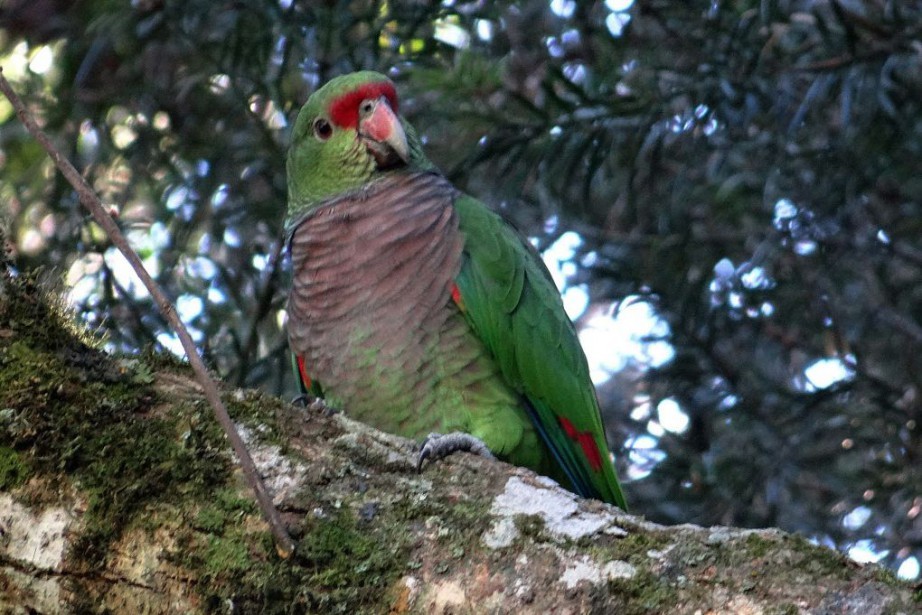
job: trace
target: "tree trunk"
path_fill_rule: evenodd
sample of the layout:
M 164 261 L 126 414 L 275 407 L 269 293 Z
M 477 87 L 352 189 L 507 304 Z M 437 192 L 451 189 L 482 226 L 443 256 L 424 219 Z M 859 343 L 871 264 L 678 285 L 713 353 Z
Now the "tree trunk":
M 921 593 L 877 566 L 859 566 L 838 553 L 776 530 L 660 526 L 596 501 L 582 500 L 527 470 L 462 454 L 415 472 L 414 443 L 364 427 L 342 415 L 302 409 L 253 391 L 226 391 L 226 400 L 300 548 L 291 560 L 279 558 L 249 493 L 243 488 L 222 438 L 187 368 L 165 357 L 116 358 L 103 353 L 45 300 L 33 278 L 21 276 L 0 283 L 0 613 L 130 612 L 135 613 L 302 613 L 861 613 L 919 613 Z

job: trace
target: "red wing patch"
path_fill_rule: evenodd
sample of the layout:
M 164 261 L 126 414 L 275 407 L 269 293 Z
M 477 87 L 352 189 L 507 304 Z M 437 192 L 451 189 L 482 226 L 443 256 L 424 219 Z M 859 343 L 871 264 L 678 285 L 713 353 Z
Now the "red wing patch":
M 312 381 L 306 370 L 305 360 L 303 356 L 297 356 L 297 363 L 299 374 L 302 380 L 305 390 L 310 390 L 312 385 Z
M 460 290 L 456 283 L 452 283 L 451 288 L 451 296 L 452 300 L 458 307 L 462 313 L 466 311 L 461 295 Z
M 398 111 L 398 101 L 394 86 L 387 80 L 363 85 L 342 95 L 331 103 L 329 107 L 329 117 L 335 125 L 341 128 L 356 128 L 359 120 L 359 106 L 362 101 L 368 99 L 379 99 L 382 95 L 386 97 L 395 115 Z
M 592 470 L 599 472 L 602 468 L 602 458 L 594 437 L 590 431 L 579 432 L 574 426 L 570 420 L 564 417 L 557 417 L 567 436 L 580 445 L 589 461 Z

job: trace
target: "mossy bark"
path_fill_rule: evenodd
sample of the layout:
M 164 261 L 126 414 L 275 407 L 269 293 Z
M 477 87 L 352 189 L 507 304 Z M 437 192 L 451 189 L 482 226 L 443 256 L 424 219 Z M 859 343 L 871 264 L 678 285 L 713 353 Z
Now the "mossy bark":
M 341 415 L 328 416 L 250 391 L 226 391 L 226 399 L 299 546 L 295 558 L 280 560 L 257 509 L 235 471 L 230 453 L 187 368 L 171 359 L 151 355 L 128 358 L 107 356 L 44 294 L 32 276 L 3 274 L 0 284 L 0 613 L 138 612 L 393 613 L 910 613 L 922 611 L 921 593 L 876 566 L 858 566 L 836 553 L 774 530 L 657 526 L 598 502 L 579 499 L 526 470 L 463 455 L 415 472 L 413 443 L 372 430 Z

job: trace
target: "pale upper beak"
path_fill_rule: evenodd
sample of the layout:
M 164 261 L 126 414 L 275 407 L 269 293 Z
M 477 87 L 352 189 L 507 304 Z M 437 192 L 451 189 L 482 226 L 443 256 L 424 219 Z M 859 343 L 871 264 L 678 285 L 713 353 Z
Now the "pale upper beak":
M 405 132 L 399 119 L 391 108 L 386 98 L 382 96 L 377 99 L 368 99 L 361 102 L 359 109 L 359 124 L 358 129 L 359 135 L 377 161 L 380 168 L 391 167 L 397 165 L 401 162 L 405 164 L 409 162 L 409 148 Z

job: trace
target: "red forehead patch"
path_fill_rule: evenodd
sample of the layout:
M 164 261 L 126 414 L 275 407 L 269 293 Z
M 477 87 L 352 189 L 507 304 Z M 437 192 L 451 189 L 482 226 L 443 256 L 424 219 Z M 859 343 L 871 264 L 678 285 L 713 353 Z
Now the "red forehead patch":
M 368 99 L 375 99 L 385 96 L 394 112 L 398 112 L 398 104 L 395 90 L 391 82 L 377 82 L 363 85 L 342 95 L 331 103 L 329 107 L 329 117 L 335 125 L 342 128 L 354 128 L 358 125 L 359 113 L 359 106 L 362 101 Z

